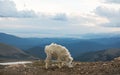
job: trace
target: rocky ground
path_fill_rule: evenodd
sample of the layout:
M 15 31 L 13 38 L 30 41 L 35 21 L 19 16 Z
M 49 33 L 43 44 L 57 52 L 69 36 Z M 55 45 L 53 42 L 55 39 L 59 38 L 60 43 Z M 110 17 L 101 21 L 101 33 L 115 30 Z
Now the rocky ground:
M 73 68 L 69 68 L 65 66 L 60 69 L 56 66 L 54 65 L 50 66 L 50 68 L 49 69 L 45 69 L 44 64 L 44 62 L 42 61 L 35 61 L 35 62 L 31 64 L 19 65 L 21 64 L 17 65 L 4 66 L 0 66 L 0 75 L 120 75 L 120 58 L 117 58 L 112 61 L 106 62 L 73 62 L 74 67 Z

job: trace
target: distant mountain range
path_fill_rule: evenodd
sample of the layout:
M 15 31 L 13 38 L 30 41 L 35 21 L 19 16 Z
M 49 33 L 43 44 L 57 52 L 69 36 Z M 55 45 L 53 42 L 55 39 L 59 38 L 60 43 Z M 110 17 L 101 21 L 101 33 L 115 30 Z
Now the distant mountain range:
M 0 43 L 0 60 L 6 60 L 4 59 L 9 60 L 7 59 L 11 60 L 9 59 L 13 60 L 13 59 L 17 60 L 21 60 L 22 58 L 22 60 L 27 59 L 34 59 L 34 57 L 32 57 L 32 56 L 27 54 L 21 50 L 17 48 L 6 44 Z
M 20 49 L 28 54 L 32 55 L 36 57 L 38 57 L 42 59 L 46 58 L 45 57 L 44 48 L 47 44 L 48 45 L 53 42 L 59 44 L 60 44 L 66 47 L 70 51 L 71 55 L 75 58 L 83 54 L 83 53 L 95 51 L 100 51 L 106 49 L 116 48 L 120 48 L 120 37 L 118 36 L 113 37 L 113 36 L 109 38 L 108 37 L 106 38 L 99 38 L 85 39 L 69 38 L 22 38 L 9 34 L 4 33 L 0 33 L 0 43 L 2 43 L 10 45 Z
M 6 43 L 6 44 L 14 46 L 23 50 L 25 50 L 33 47 L 37 45 L 38 45 L 39 40 L 36 41 L 31 39 L 26 38 L 22 38 L 9 34 L 4 33 L 0 33 L 0 42 L 2 43 Z
M 75 58 L 75 60 L 80 61 L 110 61 L 114 59 L 115 58 L 120 56 L 120 48 L 111 48 L 113 49 L 108 49 L 97 51 L 84 53 Z

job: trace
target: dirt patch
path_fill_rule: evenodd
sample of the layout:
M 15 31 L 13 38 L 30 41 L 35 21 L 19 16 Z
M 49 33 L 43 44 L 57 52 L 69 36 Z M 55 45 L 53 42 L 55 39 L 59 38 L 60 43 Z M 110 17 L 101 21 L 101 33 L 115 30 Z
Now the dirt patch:
M 74 67 L 73 68 L 69 68 L 65 66 L 61 68 L 61 69 L 56 66 L 50 66 L 50 68 L 49 69 L 45 69 L 44 65 L 45 65 L 44 61 L 37 61 L 31 64 L 21 65 L 6 66 L 4 67 L 0 66 L 1 67 L 0 70 L 0 75 L 120 75 L 120 61 L 116 61 L 104 62 L 73 62 Z

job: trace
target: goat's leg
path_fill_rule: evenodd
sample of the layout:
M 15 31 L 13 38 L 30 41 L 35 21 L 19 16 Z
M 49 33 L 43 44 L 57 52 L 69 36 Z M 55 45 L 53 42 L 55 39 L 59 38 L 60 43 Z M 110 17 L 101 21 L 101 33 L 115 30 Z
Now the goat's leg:
M 62 68 L 65 64 L 65 62 L 63 60 L 61 63 Z
M 47 54 L 47 56 L 45 60 L 45 67 L 47 70 L 51 59 L 51 54 Z
M 57 62 L 58 60 L 58 67 L 61 68 L 62 66 L 62 62 L 60 58 L 58 56 Z

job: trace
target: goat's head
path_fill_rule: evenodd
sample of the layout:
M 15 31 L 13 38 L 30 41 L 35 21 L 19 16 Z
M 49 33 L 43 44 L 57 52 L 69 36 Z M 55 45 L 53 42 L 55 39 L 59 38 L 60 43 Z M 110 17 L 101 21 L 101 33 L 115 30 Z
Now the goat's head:
M 73 59 L 71 56 L 67 56 L 66 59 L 66 64 L 69 68 L 73 67 L 72 63 Z

